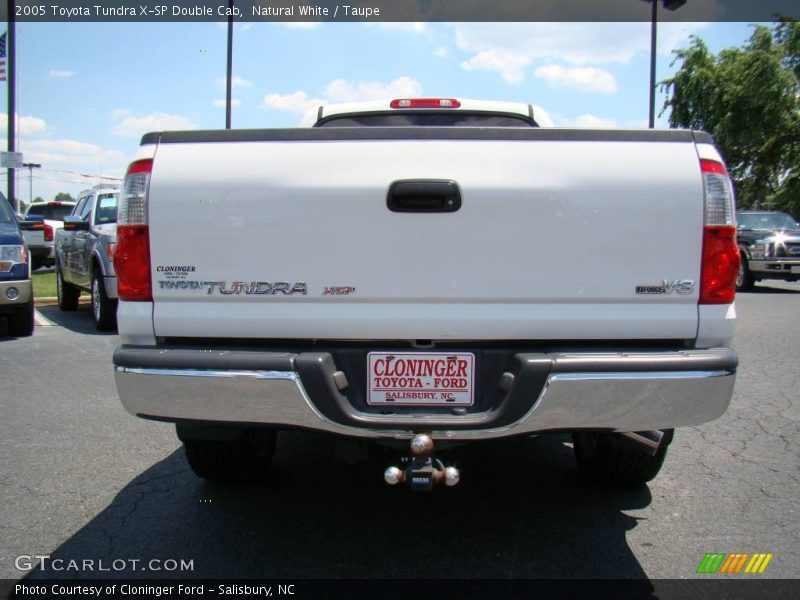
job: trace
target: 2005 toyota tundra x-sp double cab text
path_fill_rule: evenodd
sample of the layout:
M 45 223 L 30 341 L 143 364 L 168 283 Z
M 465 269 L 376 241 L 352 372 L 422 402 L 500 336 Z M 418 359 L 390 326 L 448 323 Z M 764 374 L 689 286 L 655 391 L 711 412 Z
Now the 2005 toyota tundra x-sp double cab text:
M 572 432 L 578 466 L 593 481 L 627 484 L 648 481 L 659 471 L 675 427 L 700 424 L 719 417 L 730 403 L 738 359 L 729 346 L 735 327 L 734 297 L 738 263 L 731 182 L 709 135 L 692 131 L 588 131 L 539 127 L 547 115 L 527 105 L 447 99 L 405 99 L 321 108 L 314 128 L 149 133 L 125 176 L 120 198 L 116 266 L 119 289 L 118 325 L 122 343 L 114 354 L 117 389 L 126 409 L 137 416 L 174 422 L 193 471 L 210 480 L 242 481 L 263 478 L 274 447 L 276 430 L 299 428 L 376 441 L 406 449 L 407 456 L 384 472 L 385 481 L 423 490 L 457 483 L 461 473 L 442 459 L 441 449 L 472 441 L 549 432 Z

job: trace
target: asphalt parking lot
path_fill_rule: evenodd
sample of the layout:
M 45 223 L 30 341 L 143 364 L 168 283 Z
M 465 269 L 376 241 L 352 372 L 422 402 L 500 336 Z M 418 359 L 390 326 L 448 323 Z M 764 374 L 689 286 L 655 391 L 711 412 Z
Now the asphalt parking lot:
M 662 473 L 651 484 L 632 491 L 594 490 L 579 479 L 567 436 L 553 435 L 466 447 L 457 457 L 462 470 L 462 485 L 425 496 L 384 486 L 381 476 L 389 458 L 377 451 L 367 461 L 351 465 L 333 458 L 334 441 L 322 435 L 290 432 L 280 436 L 273 477 L 266 486 L 225 488 L 207 484 L 190 473 L 172 428 L 166 424 L 142 421 L 125 413 L 116 397 L 110 361 L 118 337 L 94 332 L 86 306 L 76 313 L 60 313 L 56 307 L 40 309 L 40 324 L 31 338 L 10 339 L 0 323 L 0 383 L 3 416 L 0 428 L 0 578 L 100 577 L 433 578 L 695 578 L 698 565 L 707 552 L 761 552 L 774 554 L 762 578 L 800 578 L 800 393 L 800 284 L 773 283 L 736 298 L 739 320 L 735 346 L 741 361 L 733 403 L 721 420 L 677 432 Z M 100 561 L 125 568 L 109 572 L 52 570 L 55 558 Z M 51 559 L 31 561 L 33 569 L 18 569 L 20 556 L 47 555 Z M 170 561 L 192 561 L 186 572 L 165 570 Z

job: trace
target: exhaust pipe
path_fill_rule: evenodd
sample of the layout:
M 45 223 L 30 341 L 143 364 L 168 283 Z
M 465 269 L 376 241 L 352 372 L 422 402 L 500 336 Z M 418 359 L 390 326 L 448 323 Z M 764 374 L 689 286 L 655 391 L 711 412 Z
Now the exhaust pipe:
M 622 438 L 650 455 L 655 456 L 662 445 L 664 436 L 664 432 L 660 430 L 650 430 L 652 431 L 628 432 L 622 432 L 617 434 Z

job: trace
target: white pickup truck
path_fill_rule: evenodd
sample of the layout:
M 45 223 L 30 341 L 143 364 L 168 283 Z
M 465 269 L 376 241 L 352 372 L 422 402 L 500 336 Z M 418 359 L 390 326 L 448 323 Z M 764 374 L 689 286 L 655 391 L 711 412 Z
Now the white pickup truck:
M 589 479 L 603 483 L 640 484 L 657 475 L 676 427 L 697 425 L 719 417 L 730 403 L 738 360 L 730 346 L 735 324 L 734 296 L 738 265 L 732 186 L 720 156 L 707 133 L 685 130 L 581 130 L 538 127 L 545 115 L 529 105 L 424 98 L 320 108 L 314 128 L 148 133 L 128 170 L 120 196 L 117 250 L 119 346 L 114 355 L 117 390 L 126 409 L 139 417 L 174 422 L 192 468 L 201 477 L 222 482 L 264 478 L 279 429 L 315 430 L 402 447 L 406 456 L 383 472 L 387 484 L 405 483 L 417 491 L 458 483 L 461 473 L 443 459 L 442 450 L 469 441 L 570 431 L 579 468 Z

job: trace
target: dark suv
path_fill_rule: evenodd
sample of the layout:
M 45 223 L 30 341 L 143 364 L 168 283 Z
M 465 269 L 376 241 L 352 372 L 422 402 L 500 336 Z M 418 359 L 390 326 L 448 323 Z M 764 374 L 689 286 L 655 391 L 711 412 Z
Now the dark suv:
M 770 211 L 737 211 L 737 239 L 741 255 L 739 275 L 737 279 L 737 289 L 741 291 L 750 291 L 756 281 L 767 279 L 779 279 L 789 281 L 800 281 L 800 226 L 795 219 L 786 213 Z
M 29 258 L 28 251 L 26 247 L 16 219 L 4 196 L 0 193 L 0 317 L 5 316 L 8 320 L 8 330 L 11 335 L 20 336 L 31 336 L 34 328 L 34 310 Z

